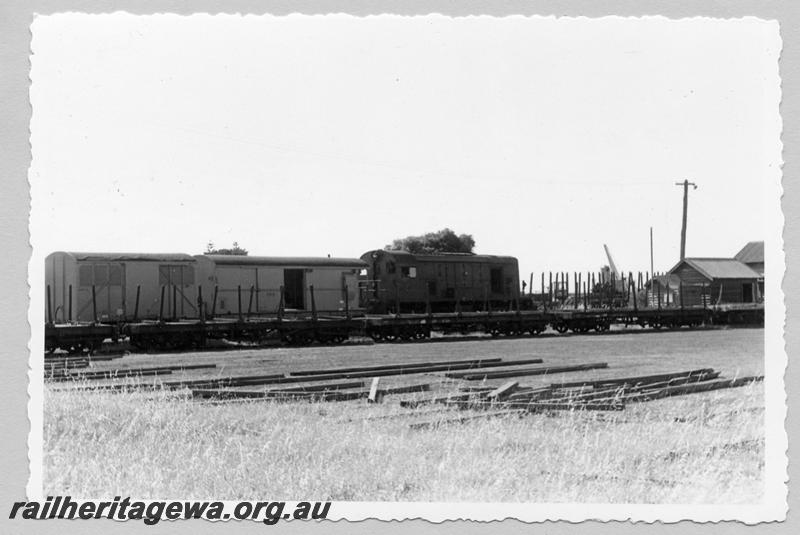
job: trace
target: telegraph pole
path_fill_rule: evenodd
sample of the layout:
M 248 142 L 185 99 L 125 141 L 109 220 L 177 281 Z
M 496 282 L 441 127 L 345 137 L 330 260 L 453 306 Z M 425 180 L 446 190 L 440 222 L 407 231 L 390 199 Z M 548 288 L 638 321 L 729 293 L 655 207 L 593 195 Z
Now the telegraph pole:
M 693 189 L 697 189 L 697 185 L 685 179 L 683 182 L 676 182 L 674 185 L 683 186 L 684 195 L 683 196 L 683 212 L 681 236 L 681 241 L 680 260 L 684 260 L 685 256 L 686 231 L 687 223 L 688 197 L 688 187 L 689 185 L 693 186 Z

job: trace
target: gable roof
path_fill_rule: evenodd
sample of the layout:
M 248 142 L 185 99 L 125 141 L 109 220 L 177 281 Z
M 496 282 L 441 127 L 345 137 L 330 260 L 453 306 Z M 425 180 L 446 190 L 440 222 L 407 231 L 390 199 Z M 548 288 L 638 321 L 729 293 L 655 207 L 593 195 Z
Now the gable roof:
M 759 278 L 759 274 L 745 264 L 738 260 L 726 258 L 686 258 L 673 267 L 669 273 L 674 273 L 684 262 L 709 279 L 744 279 Z
M 747 264 L 754 263 L 764 263 L 764 241 L 752 241 L 748 243 L 736 254 L 734 258 L 739 261 Z

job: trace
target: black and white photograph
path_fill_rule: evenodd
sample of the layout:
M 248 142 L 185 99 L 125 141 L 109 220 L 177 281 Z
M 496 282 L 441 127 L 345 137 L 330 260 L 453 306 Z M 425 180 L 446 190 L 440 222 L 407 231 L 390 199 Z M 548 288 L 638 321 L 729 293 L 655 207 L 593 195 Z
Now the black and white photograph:
M 783 250 L 780 25 L 760 18 L 474 16 L 158 14 L 64 12 L 36 16 L 30 28 L 30 349 L 28 498 L 56 511 L 62 495 L 77 500 L 158 500 L 216 500 L 239 517 L 271 524 L 281 519 L 603 520 L 763 522 L 785 519 L 787 508 Z

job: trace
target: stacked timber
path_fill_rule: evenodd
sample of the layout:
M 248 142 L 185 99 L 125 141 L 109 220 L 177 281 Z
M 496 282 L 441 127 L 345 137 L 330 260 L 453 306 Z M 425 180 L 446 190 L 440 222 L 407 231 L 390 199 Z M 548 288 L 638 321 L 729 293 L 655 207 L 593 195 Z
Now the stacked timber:
M 720 372 L 706 368 L 694 370 L 633 377 L 608 378 L 599 380 L 555 383 L 542 387 L 520 387 L 517 381 L 511 381 L 491 390 L 473 388 L 456 394 L 401 402 L 402 406 L 412 408 L 431 403 L 441 403 L 463 409 L 490 409 L 488 416 L 506 414 L 510 411 L 525 413 L 566 410 L 571 411 L 622 411 L 628 403 L 645 402 L 676 396 L 744 386 L 763 380 L 763 376 L 753 376 L 730 379 L 719 379 Z M 416 429 L 461 420 L 457 419 L 413 424 Z

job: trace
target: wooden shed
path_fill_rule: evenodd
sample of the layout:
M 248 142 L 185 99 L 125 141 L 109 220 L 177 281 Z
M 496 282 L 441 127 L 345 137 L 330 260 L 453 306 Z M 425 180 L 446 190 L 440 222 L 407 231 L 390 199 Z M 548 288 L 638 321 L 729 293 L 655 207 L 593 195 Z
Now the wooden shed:
M 670 274 L 678 277 L 681 283 L 682 303 L 687 306 L 729 304 L 734 303 L 753 303 L 761 300 L 758 286 L 759 274 L 745 264 L 735 259 L 729 258 L 687 258 L 681 261 L 670 270 Z

